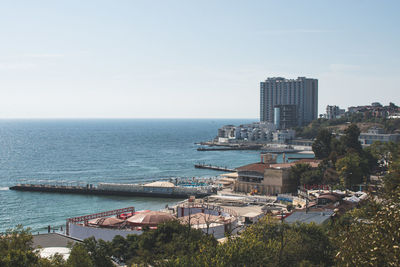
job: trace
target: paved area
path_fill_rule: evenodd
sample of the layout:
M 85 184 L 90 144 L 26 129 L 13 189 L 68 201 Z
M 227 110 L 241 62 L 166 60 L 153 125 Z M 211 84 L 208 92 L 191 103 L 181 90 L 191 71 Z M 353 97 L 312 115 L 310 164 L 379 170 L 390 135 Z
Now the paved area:
M 237 214 L 238 216 L 242 216 L 250 213 L 255 214 L 263 214 L 262 207 L 263 206 L 255 205 L 250 205 L 242 207 L 234 206 L 225 206 L 221 205 L 221 207 L 230 209 L 234 210 Z
M 43 234 L 33 235 L 33 247 L 35 248 L 39 247 L 43 248 L 54 247 L 68 247 L 70 243 L 71 244 L 74 244 L 80 241 L 61 234 L 55 233 L 50 233 L 48 234 Z

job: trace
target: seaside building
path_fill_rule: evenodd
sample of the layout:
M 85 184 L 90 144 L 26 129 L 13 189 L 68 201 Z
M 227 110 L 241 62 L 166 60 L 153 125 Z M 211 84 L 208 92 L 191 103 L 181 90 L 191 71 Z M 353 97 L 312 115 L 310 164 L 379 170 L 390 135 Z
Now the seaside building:
M 238 192 L 253 193 L 269 195 L 275 195 L 285 193 L 293 193 L 297 191 L 296 185 L 289 177 L 290 168 L 300 162 L 309 164 L 313 169 L 319 166 L 319 160 L 305 159 L 290 163 L 283 163 L 277 164 L 275 160 L 262 157 L 261 162 L 250 164 L 237 168 L 238 178 L 234 186 L 234 190 Z
M 234 230 L 237 231 L 238 215 L 233 209 L 218 206 L 199 203 L 194 200 L 189 199 L 189 201 L 181 203 L 175 207 L 166 209 L 165 211 L 155 211 L 145 210 L 135 212 L 134 206 L 126 208 L 72 218 L 67 219 L 66 228 L 66 236 L 75 240 L 82 240 L 86 238 L 93 237 L 96 239 L 102 239 L 106 241 L 111 241 L 115 236 L 119 235 L 125 237 L 132 234 L 141 235 L 146 227 L 152 230 L 157 229 L 158 225 L 168 221 L 177 220 L 182 224 L 186 224 L 190 223 L 193 228 L 200 229 L 205 233 L 214 235 L 217 238 L 223 238 L 227 232 Z
M 220 143 L 230 143 L 234 142 L 238 140 L 255 141 L 261 141 L 268 142 L 272 141 L 273 136 L 271 135 L 276 131 L 276 127 L 273 123 L 263 122 L 256 122 L 249 124 L 245 124 L 238 126 L 230 125 L 226 125 L 218 129 L 217 141 Z
M 295 131 L 293 130 L 279 130 L 275 132 L 273 132 L 273 139 L 272 139 L 274 143 L 284 144 L 291 140 L 293 140 L 295 137 Z
M 263 82 L 260 83 L 260 121 L 274 123 L 275 111 L 275 107 L 278 107 L 282 114 L 282 109 L 281 105 L 294 105 L 297 111 L 293 113 L 293 107 L 287 107 L 287 118 L 288 122 L 297 121 L 296 126 L 305 125 L 318 117 L 318 80 L 304 77 L 299 77 L 296 79 L 287 79 L 280 77 L 275 77 L 273 78 L 268 78 Z

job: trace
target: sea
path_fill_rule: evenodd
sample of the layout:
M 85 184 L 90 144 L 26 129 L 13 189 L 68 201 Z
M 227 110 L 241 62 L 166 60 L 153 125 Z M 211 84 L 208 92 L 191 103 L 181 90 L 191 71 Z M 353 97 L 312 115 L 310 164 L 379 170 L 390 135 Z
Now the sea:
M 64 226 L 67 218 L 132 206 L 137 210 L 159 210 L 177 203 L 179 199 L 140 197 L 99 196 L 33 192 L 21 192 L 9 190 L 9 187 L 23 181 L 27 182 L 54 181 L 69 183 L 79 182 L 95 184 L 99 182 L 130 183 L 141 183 L 178 177 L 203 177 L 214 178 L 222 172 L 194 168 L 194 163 L 205 163 L 233 168 L 261 160 L 259 151 L 197 151 L 197 142 L 212 140 L 216 136 L 218 128 L 227 124 L 237 125 L 257 121 L 256 119 L 65 119 L 58 120 L 48 119 L 29 120 L 16 119 L 14 120 L 0 120 L 0 233 L 19 225 L 30 228 L 33 233 L 46 231 L 48 225 L 57 230 Z

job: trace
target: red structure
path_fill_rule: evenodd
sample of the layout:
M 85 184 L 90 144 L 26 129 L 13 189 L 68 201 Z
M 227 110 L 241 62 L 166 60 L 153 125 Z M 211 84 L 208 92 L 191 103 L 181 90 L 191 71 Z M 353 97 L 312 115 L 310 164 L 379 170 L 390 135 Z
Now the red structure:
M 66 235 L 69 235 L 69 223 L 79 223 L 83 222 L 85 224 L 83 225 L 88 225 L 88 221 L 92 219 L 94 219 L 102 217 L 107 217 L 115 215 L 118 216 L 124 213 L 129 213 L 127 212 L 134 213 L 136 208 L 132 207 L 128 207 L 126 208 L 118 209 L 104 212 L 87 215 L 78 217 L 70 218 L 66 220 Z

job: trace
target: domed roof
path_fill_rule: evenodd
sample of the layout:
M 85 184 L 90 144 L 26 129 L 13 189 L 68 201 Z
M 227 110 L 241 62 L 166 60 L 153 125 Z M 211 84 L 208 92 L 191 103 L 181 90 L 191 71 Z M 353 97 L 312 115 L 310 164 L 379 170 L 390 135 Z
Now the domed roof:
M 151 212 L 147 212 L 136 214 L 126 220 L 128 222 L 135 225 L 155 225 L 168 221 L 177 219 L 174 216 L 168 213 L 157 211 L 149 211 Z
M 103 217 L 101 218 L 97 218 L 89 221 L 88 223 L 93 225 L 104 226 L 111 226 L 119 224 L 125 221 L 114 217 L 109 217 L 105 218 Z

